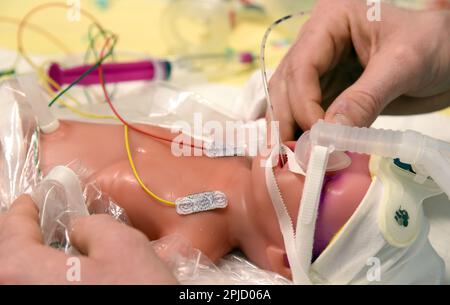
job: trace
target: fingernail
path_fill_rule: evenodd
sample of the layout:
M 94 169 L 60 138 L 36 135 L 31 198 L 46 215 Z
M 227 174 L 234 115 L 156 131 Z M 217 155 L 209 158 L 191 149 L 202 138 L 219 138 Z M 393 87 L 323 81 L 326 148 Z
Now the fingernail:
M 343 125 L 350 126 L 353 124 L 351 122 L 345 115 L 341 114 L 337 114 L 333 117 L 332 121 L 335 123 Z

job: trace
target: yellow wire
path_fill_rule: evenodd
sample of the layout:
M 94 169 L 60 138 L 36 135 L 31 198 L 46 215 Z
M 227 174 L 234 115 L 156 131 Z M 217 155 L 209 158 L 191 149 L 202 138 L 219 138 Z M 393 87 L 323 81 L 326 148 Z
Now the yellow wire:
M 45 37 L 50 41 L 56 46 L 61 49 L 64 53 L 69 54 L 71 53 L 70 49 L 60 40 L 49 32 L 43 28 L 39 26 L 32 23 L 28 23 L 24 26 L 31 30 Z M 0 22 L 8 23 L 13 24 L 17 26 L 20 25 L 21 21 L 20 19 L 17 19 L 13 17 L 6 16 L 0 15 Z
M 29 65 L 37 72 L 40 78 L 49 83 L 58 90 L 61 90 L 61 86 L 53 79 L 40 69 L 31 59 L 27 54 L 22 41 L 23 29 L 24 28 L 29 26 L 28 19 L 37 12 L 43 9 L 51 7 L 56 8 L 62 8 L 67 9 L 71 6 L 63 3 L 52 2 L 54 3 L 46 3 L 39 5 L 35 7 L 26 14 L 21 20 L 18 27 L 17 36 L 18 51 Z M 100 24 L 95 17 L 88 12 L 83 9 L 79 9 L 81 14 L 89 19 L 97 26 L 101 29 L 104 29 Z M 71 96 L 69 93 L 64 94 L 78 106 L 81 106 L 81 103 Z M 86 114 L 85 112 L 79 111 L 81 112 Z
M 66 5 L 59 3 L 48 3 L 36 7 L 29 12 L 20 22 L 17 36 L 18 44 L 18 51 L 22 56 L 38 74 L 43 81 L 45 87 L 50 95 L 53 95 L 54 93 L 49 85 L 49 83 L 58 90 L 62 89 L 57 82 L 44 72 L 43 68 L 36 65 L 26 53 L 22 43 L 22 37 L 23 27 L 29 26 L 27 23 L 28 18 L 37 11 L 50 6 L 57 7 L 67 7 Z M 124 130 L 125 146 L 130 165 L 134 175 L 139 184 L 145 192 L 153 198 L 162 203 L 169 206 L 175 206 L 175 203 L 161 198 L 148 189 L 140 177 L 138 173 L 132 157 L 129 141 L 128 127 L 124 124 Z M 73 112 L 85 117 L 92 118 L 112 118 L 117 119 L 115 116 L 101 115 L 83 111 L 69 105 L 60 99 L 57 101 Z M 101 29 L 103 28 L 92 15 L 81 9 L 81 13 L 90 19 Z M 81 103 L 66 93 L 67 97 L 74 102 L 78 107 Z
M 128 128 L 125 124 L 124 126 L 124 130 L 125 146 L 127 153 L 128 159 L 134 175 L 139 184 L 144 191 L 149 195 L 158 201 L 169 206 L 175 206 L 175 203 L 161 198 L 152 192 L 144 183 L 140 177 L 135 166 L 132 156 L 129 141 L 129 137 Z
M 69 54 L 71 53 L 68 47 L 63 44 L 60 40 L 44 29 L 38 26 L 31 23 L 28 23 L 23 26 L 40 34 L 45 37 L 52 42 L 61 49 L 64 53 Z M 62 89 L 61 88 L 56 81 L 49 76 L 47 76 L 43 69 L 38 67 L 35 65 L 31 65 L 33 69 L 38 75 L 42 79 L 46 81 L 51 83 L 58 90 Z M 9 17 L 4 16 L 0 16 L 0 22 L 13 23 L 11 24 L 19 25 L 21 24 L 21 20 Z M 76 105 L 80 106 L 82 104 L 72 97 L 68 93 L 67 95 Z M 19 56 L 17 56 L 13 65 L 13 68 L 17 66 L 19 60 Z M 61 103 L 68 108 L 67 104 Z
M 26 23 L 25 27 L 41 35 L 47 39 L 63 51 L 67 55 L 71 53 L 70 49 L 60 40 L 49 32 L 42 28 L 37 25 L 30 23 Z M 17 26 L 19 26 L 21 22 L 21 21 L 22 20 L 11 17 L 5 16 L 1 16 L 0 14 L 0 22 L 13 24 Z M 20 57 L 18 53 L 12 66 L 14 70 L 17 66 L 20 59 Z
M 55 94 L 49 83 L 59 91 L 62 87 L 57 82 L 46 73 L 44 67 L 46 65 L 46 61 L 40 66 L 36 65 L 27 55 L 19 37 L 19 53 L 21 53 L 23 58 L 28 62 L 33 69 L 38 75 L 42 82 L 44 87 L 50 96 L 54 96 Z M 24 19 L 20 20 L 4 16 L 0 16 L 0 21 L 12 23 L 17 25 L 34 31 L 46 37 L 50 41 L 51 41 L 67 54 L 70 54 L 70 50 L 57 38 L 50 33 L 36 25 L 25 21 L 30 17 L 29 13 Z M 117 119 L 114 115 L 101 115 L 86 111 L 81 110 L 68 104 L 63 98 L 62 98 L 57 101 L 62 105 L 74 113 L 86 118 L 97 119 Z M 77 107 L 82 107 L 82 104 L 68 93 L 66 93 L 67 98 L 74 102 Z M 102 27 L 94 17 L 88 13 L 84 12 L 84 14 L 88 16 L 101 31 Z M 49 3 L 34 8 L 39 10 L 41 7 L 50 6 L 64 6 L 64 4 L 56 4 Z M 17 56 L 14 66 L 16 66 L 19 58 Z
M 52 42 L 67 54 L 70 54 L 70 51 L 68 47 L 63 44 L 60 40 L 44 29 L 38 26 L 31 23 L 28 23 L 23 26 L 40 34 L 45 37 Z M 58 90 L 62 89 L 55 80 L 45 74 L 42 69 L 40 69 L 35 65 L 29 62 L 32 67 L 37 73 L 42 80 L 43 77 L 46 81 L 51 83 Z M 5 16 L 0 16 L 0 22 L 11 23 L 20 26 L 21 20 Z M 71 99 L 80 107 L 81 103 L 69 95 L 66 95 Z M 19 57 L 17 56 L 13 65 L 13 67 L 16 67 L 19 61 Z
M 81 110 L 66 103 L 64 100 L 60 99 L 58 102 L 72 112 L 79 115 L 80 116 L 93 119 L 112 119 L 116 120 L 118 119 L 114 116 L 110 115 L 101 115 L 86 111 Z M 52 90 L 48 84 L 44 82 L 44 86 L 50 95 L 54 94 Z

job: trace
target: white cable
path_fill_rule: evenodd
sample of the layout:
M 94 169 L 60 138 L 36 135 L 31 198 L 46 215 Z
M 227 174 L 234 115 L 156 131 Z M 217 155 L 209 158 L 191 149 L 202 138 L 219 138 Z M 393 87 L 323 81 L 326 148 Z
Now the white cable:
M 263 84 L 267 104 L 267 108 L 269 113 L 269 118 L 271 122 L 275 120 L 273 106 L 270 96 L 268 81 L 266 70 L 265 57 L 265 51 L 267 40 L 270 34 L 275 27 L 285 21 L 295 17 L 303 16 L 307 13 L 302 11 L 297 13 L 288 15 L 281 18 L 272 23 L 266 31 L 264 35 L 261 43 L 260 54 L 260 65 Z M 278 138 L 277 141 L 280 147 L 281 147 L 280 131 L 277 125 L 275 132 Z

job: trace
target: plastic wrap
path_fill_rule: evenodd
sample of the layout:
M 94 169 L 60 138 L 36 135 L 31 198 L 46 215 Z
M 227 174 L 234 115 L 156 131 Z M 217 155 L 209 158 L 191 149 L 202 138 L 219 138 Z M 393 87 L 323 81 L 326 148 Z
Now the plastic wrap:
M 69 232 L 69 223 L 72 216 L 105 213 L 124 223 L 130 223 L 123 209 L 118 206 L 110 197 L 101 191 L 96 182 L 90 180 L 91 174 L 76 160 L 67 165 L 73 172 L 76 183 L 70 183 L 63 179 L 43 177 L 39 170 L 39 132 L 35 117 L 26 101 L 27 97 L 19 89 L 18 84 L 13 81 L 0 84 L 1 127 L 0 132 L 1 138 L 0 165 L 0 211 L 6 211 L 14 200 L 21 194 L 26 193 L 30 194 L 40 210 L 40 224 L 43 231 L 44 243 L 70 254 L 79 253 L 70 245 Z M 259 269 L 237 254 L 228 255 L 216 265 L 198 250 L 194 249 L 189 242 L 178 236 L 169 236 L 152 243 L 155 249 L 169 266 L 182 284 L 285 284 L 290 282 L 274 273 Z M 171 112 L 166 107 L 157 112 L 154 108 L 143 108 L 148 114 L 160 118 L 170 116 Z M 145 104 L 146 98 L 163 99 L 164 95 L 156 97 L 148 96 L 140 92 L 141 105 Z M 74 192 L 68 192 L 68 185 L 77 185 L 79 195 L 74 196 Z M 179 111 L 179 107 L 175 105 L 174 112 Z M 174 91 L 177 96 L 183 94 L 178 91 Z M 203 104 L 194 104 L 190 106 L 200 105 L 201 112 Z M 189 94 L 185 98 L 185 102 L 190 98 Z M 189 110 L 186 106 L 186 117 Z M 128 106 L 132 109 L 132 101 Z
M 25 97 L 18 89 L 18 85 L 13 79 L 0 84 L 0 188 L 0 212 L 7 210 L 12 202 L 21 194 L 29 191 L 35 186 L 39 179 L 38 160 L 38 143 L 39 133 L 36 121 L 31 109 L 25 101 Z
M 275 273 L 261 269 L 248 261 L 240 253 L 230 254 L 221 259 L 216 265 L 201 252 L 197 249 L 193 248 L 189 241 L 188 241 L 180 235 L 170 235 L 153 242 L 152 242 L 154 249 L 159 256 L 169 267 L 179 282 L 183 284 L 196 284 L 251 285 L 292 284 L 289 280 Z
M 40 224 L 43 234 L 44 244 L 49 245 L 55 248 L 64 250 L 67 253 L 74 254 L 78 252 L 71 247 L 69 236 L 69 223 L 71 218 L 75 216 L 85 216 L 89 215 L 82 194 L 81 184 L 78 179 L 77 175 L 67 167 L 59 166 L 51 170 L 47 177 L 37 185 L 31 194 L 33 200 L 39 208 Z
M 124 210 L 120 207 L 108 196 L 100 191 L 95 182 L 84 183 L 84 179 L 86 171 L 79 163 L 75 162 L 71 164 L 72 169 L 64 166 L 58 166 L 52 169 L 44 179 L 38 183 L 31 193 L 33 199 L 39 209 L 40 215 L 40 223 L 43 233 L 45 244 L 63 251 L 69 254 L 78 254 L 77 250 L 71 247 L 69 235 L 69 224 L 71 219 L 75 216 L 86 216 L 92 214 L 107 214 L 124 223 L 130 224 Z
M 174 130 L 182 130 L 185 134 L 207 142 L 214 142 L 214 136 L 206 132 L 203 128 L 207 122 L 213 122 L 225 127 L 228 121 L 237 123 L 243 134 L 248 134 L 250 130 L 257 130 L 258 141 L 265 139 L 265 124 L 256 120 L 264 114 L 265 100 L 258 89 L 261 85 L 256 73 L 241 93 L 231 92 L 228 87 L 218 86 L 207 89 L 208 86 L 197 86 L 192 90 L 182 89 L 165 82 L 146 83 L 145 85 L 132 89 L 127 93 L 121 93 L 113 102 L 117 112 L 129 122 L 157 126 Z M 78 115 L 65 108 L 56 107 L 52 109 L 55 116 L 61 119 L 89 122 L 112 124 L 121 123 L 113 119 L 94 119 Z M 108 105 L 104 103 L 97 104 L 85 104 L 77 108 L 83 111 L 101 115 L 114 115 Z
M 56 179 L 45 179 L 39 169 L 39 131 L 36 119 L 26 99 L 33 97 L 28 97 L 21 91 L 18 83 L 13 79 L 0 83 L 0 145 L 0 213 L 6 211 L 18 196 L 25 193 L 30 194 L 40 210 L 40 222 L 43 232 L 45 243 L 73 254 L 68 237 L 67 226 L 71 215 L 107 214 L 124 223 L 130 223 L 123 209 L 118 206 L 111 198 L 102 192 L 95 182 L 87 180 L 89 174 L 83 166 L 75 160 L 69 164 L 77 178 L 81 194 L 79 199 L 75 199 L 67 193 L 66 186 Z
M 173 122 L 180 120 L 192 120 L 193 113 L 201 112 L 205 120 L 247 120 L 256 119 L 254 108 L 258 109 L 257 114 L 262 115 L 261 106 L 265 104 L 260 97 L 253 99 L 253 88 L 257 84 L 251 84 L 251 88 L 245 89 L 252 94 L 245 93 L 246 102 L 244 104 L 240 98 L 240 90 L 228 86 L 207 84 L 206 85 L 179 86 L 165 82 L 148 82 L 137 84 L 122 84 L 117 94 L 113 100 L 114 106 L 121 115 L 131 122 L 146 124 L 151 124 L 168 127 L 172 126 Z M 100 115 L 114 115 L 108 105 L 102 102 L 90 104 L 82 103 L 80 110 L 87 111 Z M 56 107 L 51 109 L 57 117 L 85 121 L 92 121 L 93 119 L 79 116 L 62 107 Z M 96 123 L 117 123 L 117 121 L 110 119 L 95 119 Z M 80 102 L 84 102 L 81 96 Z

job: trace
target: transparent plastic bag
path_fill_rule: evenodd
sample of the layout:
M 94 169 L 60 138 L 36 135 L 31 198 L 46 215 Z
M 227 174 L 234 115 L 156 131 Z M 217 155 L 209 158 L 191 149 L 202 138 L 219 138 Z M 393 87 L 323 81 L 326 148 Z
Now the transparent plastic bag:
M 119 114 L 129 122 L 154 125 L 169 128 L 173 127 L 175 122 L 180 121 L 192 121 L 193 113 L 202 113 L 204 119 L 207 120 L 223 121 L 232 119 L 231 115 L 227 113 L 226 109 L 197 93 L 193 91 L 179 88 L 167 82 L 149 82 L 134 88 L 114 99 L 113 104 Z M 51 110 L 60 119 L 66 119 L 99 123 L 117 123 L 117 121 L 112 119 L 94 119 L 81 116 L 65 108 L 56 107 Z M 77 107 L 81 110 L 99 115 L 114 115 L 107 103 L 97 103 L 95 104 L 84 104 Z
M 70 254 L 77 254 L 77 250 L 71 247 L 69 235 L 69 224 L 72 216 L 105 213 L 124 223 L 130 223 L 123 209 L 118 206 L 107 194 L 103 193 L 96 183 L 87 179 L 92 175 L 78 162 L 74 161 L 68 165 L 76 178 L 72 186 L 76 184 L 80 195 L 74 197 L 72 193 L 67 191 L 67 183 L 56 179 L 47 179 L 40 174 L 39 167 L 39 132 L 37 122 L 26 99 L 34 97 L 28 97 L 20 91 L 14 80 L 0 84 L 0 104 L 1 108 L 0 133 L 1 147 L 0 158 L 0 211 L 6 211 L 14 200 L 23 193 L 30 193 L 40 211 L 40 223 L 43 231 L 44 243 Z M 237 255 L 226 256 L 217 266 L 205 256 L 181 238 L 174 238 L 169 236 L 153 243 L 155 247 L 160 254 L 164 252 L 162 256 L 182 283 L 235 284 L 285 284 L 289 281 L 273 273 L 262 270 L 251 264 L 241 257 Z M 172 113 L 163 107 L 160 112 L 144 108 L 149 113 L 157 116 L 159 122 L 162 117 L 170 117 Z M 189 103 L 189 94 L 180 103 Z M 146 97 L 153 98 L 141 93 L 144 106 Z M 175 112 L 180 109 L 179 105 L 174 108 Z M 177 96 L 183 94 L 175 90 Z M 186 107 L 186 116 L 190 108 Z
M 41 181 L 31 193 L 31 197 L 39 208 L 40 224 L 43 234 L 44 240 L 44 244 L 63 250 L 67 253 L 74 254 L 78 252 L 70 246 L 69 227 L 70 219 L 75 216 L 85 216 L 89 215 L 86 207 L 84 201 L 81 185 L 75 173 L 68 168 L 63 166 L 58 166 L 49 172 L 46 178 Z
M 31 190 L 39 180 L 38 159 L 38 145 L 39 133 L 36 120 L 28 104 L 25 100 L 25 96 L 19 91 L 17 82 L 13 80 L 9 80 L 0 84 L 0 188 L 0 212 L 7 210 L 12 202 L 20 195 Z
M 258 141 L 265 139 L 265 127 L 255 119 L 264 113 L 265 100 L 257 89 L 260 85 L 258 81 L 259 78 L 255 75 L 241 94 L 231 93 L 230 96 L 238 96 L 228 100 L 225 87 L 218 86 L 208 89 L 204 85 L 193 88 L 197 91 L 187 91 L 165 82 L 148 83 L 125 94 L 115 100 L 114 105 L 118 113 L 128 122 L 151 125 L 169 129 L 175 132 L 182 131 L 185 135 L 190 136 L 208 143 L 213 142 L 216 136 L 222 137 L 223 134 L 212 135 L 211 130 L 206 127 L 209 122 L 224 128 L 230 123 L 234 123 L 243 134 L 248 134 L 250 130 L 257 130 Z M 53 114 L 60 119 L 74 120 L 83 122 L 117 124 L 118 120 L 108 119 L 95 119 L 82 117 L 68 109 L 58 107 L 51 110 Z M 103 103 L 83 105 L 78 109 L 100 115 L 113 115 L 108 105 Z M 245 146 L 244 143 L 235 143 L 239 146 Z M 196 93 L 201 90 L 203 94 Z
M 129 224 L 129 221 L 124 210 L 120 207 L 108 196 L 102 192 L 95 182 L 84 183 L 83 180 L 86 172 L 83 167 L 76 162 L 71 164 L 72 168 L 76 167 L 75 171 L 65 166 L 58 166 L 52 169 L 44 179 L 38 183 L 31 193 L 33 200 L 39 208 L 40 224 L 43 234 L 45 244 L 63 251 L 69 254 L 78 254 L 77 250 L 71 247 L 69 235 L 69 225 L 72 218 L 78 216 L 87 216 L 91 214 L 106 214 L 123 223 Z
M 189 241 L 180 235 L 173 234 L 152 242 L 153 247 L 158 255 L 168 266 L 180 283 L 187 284 L 246 285 L 250 285 L 291 284 L 289 280 L 275 273 L 261 269 L 248 261 L 242 255 L 236 254 L 230 254 L 221 259 L 216 265 L 200 251 L 192 247 Z

